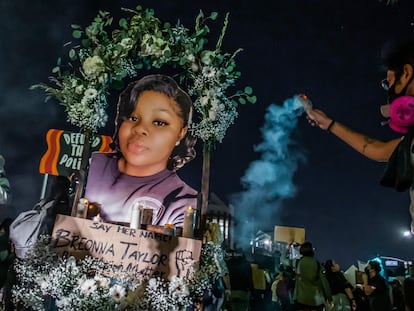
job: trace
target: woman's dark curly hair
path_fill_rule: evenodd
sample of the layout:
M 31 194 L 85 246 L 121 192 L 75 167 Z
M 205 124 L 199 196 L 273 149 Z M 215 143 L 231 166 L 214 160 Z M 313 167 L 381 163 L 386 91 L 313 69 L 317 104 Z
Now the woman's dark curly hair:
M 119 155 L 121 155 L 118 136 L 120 127 L 124 119 L 130 117 L 136 106 L 139 96 L 145 91 L 153 91 L 161 93 L 167 96 L 175 101 L 179 108 L 179 114 L 183 121 L 183 127 L 189 127 L 191 122 L 192 109 L 192 101 L 188 94 L 179 87 L 175 80 L 168 76 L 159 74 L 145 76 L 139 80 L 130 83 L 126 88 L 119 96 L 117 108 L 117 113 L 115 121 L 115 129 L 112 142 L 110 147 Z M 197 139 L 188 130 L 185 136 L 179 145 L 174 148 L 167 163 L 168 170 L 176 170 L 180 168 L 195 157 L 196 153 L 194 147 Z

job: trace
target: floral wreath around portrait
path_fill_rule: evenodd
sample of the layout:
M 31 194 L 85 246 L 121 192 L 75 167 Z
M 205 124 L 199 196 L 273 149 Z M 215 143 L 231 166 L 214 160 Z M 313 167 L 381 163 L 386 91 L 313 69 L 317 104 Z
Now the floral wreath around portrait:
M 91 24 L 84 29 L 77 25 L 72 25 L 74 39 L 80 42 L 79 44 L 67 43 L 69 63 L 63 64 L 62 58 L 58 58 L 56 67 L 53 68 L 49 84 L 40 83 L 32 86 L 32 88 L 42 88 L 47 94 L 46 100 L 54 98 L 65 107 L 68 122 L 84 131 L 95 132 L 106 125 L 108 118 L 106 110 L 108 105 L 107 100 L 110 89 L 123 89 L 126 78 L 134 78 L 141 70 L 159 69 L 166 65 L 176 70 L 180 82 L 187 87 L 189 95 L 193 98 L 196 114 L 191 127 L 195 136 L 208 143 L 221 143 L 229 126 L 233 123 L 238 114 L 237 110 L 238 104 L 255 103 L 256 99 L 250 86 L 227 95 L 228 89 L 234 86 L 241 73 L 236 70 L 235 56 L 243 49 L 237 49 L 233 54 L 221 52 L 222 43 L 228 24 L 229 13 L 226 15 L 222 29 L 214 49 L 206 49 L 210 30 L 207 24 L 208 20 L 216 20 L 218 14 L 214 12 L 206 17 L 201 10 L 196 19 L 193 33 L 179 22 L 174 26 L 167 22 L 163 23 L 155 16 L 153 9 L 144 9 L 139 5 L 135 10 L 123 9 L 127 13 L 131 15 L 127 18 L 121 17 L 118 22 L 118 28 L 113 29 L 113 18 L 108 12 L 100 11 Z

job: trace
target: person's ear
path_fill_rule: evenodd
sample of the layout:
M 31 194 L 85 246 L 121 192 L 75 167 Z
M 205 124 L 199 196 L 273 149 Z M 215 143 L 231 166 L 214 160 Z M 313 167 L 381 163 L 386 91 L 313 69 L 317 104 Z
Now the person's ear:
M 183 127 L 180 132 L 179 137 L 180 142 L 185 136 L 188 130 L 188 129 L 187 125 L 186 127 Z
M 404 86 L 412 80 L 414 72 L 413 67 L 411 64 L 405 64 L 403 68 L 403 72 L 400 79 L 401 82 Z

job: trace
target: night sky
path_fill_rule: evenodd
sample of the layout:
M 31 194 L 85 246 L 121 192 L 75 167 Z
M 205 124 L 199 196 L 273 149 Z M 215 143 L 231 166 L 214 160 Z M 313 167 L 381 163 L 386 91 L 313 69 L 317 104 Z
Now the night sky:
M 273 128 L 271 123 L 264 127 L 270 113 L 284 113 L 283 102 L 299 93 L 306 93 L 312 100 L 313 104 L 341 123 L 373 137 L 385 140 L 399 136 L 386 126 L 381 126 L 379 106 L 385 102 L 386 95 L 380 87 L 380 81 L 385 77 L 380 58 L 381 47 L 388 40 L 414 36 L 414 1 L 401 0 L 395 5 L 386 5 L 386 1 L 370 0 L 292 0 L 284 1 L 204 0 L 144 1 L 84 0 L 23 1 L 1 0 L 0 7 L 1 26 L 0 31 L 0 57 L 1 61 L 0 82 L 0 152 L 6 157 L 6 171 L 12 184 L 13 206 L 0 210 L 0 218 L 16 216 L 19 211 L 30 209 L 39 199 L 43 178 L 38 172 L 39 160 L 46 150 L 45 134 L 49 128 L 76 130 L 65 122 L 64 109 L 55 102 L 44 102 L 45 93 L 29 90 L 30 85 L 47 81 L 58 57 L 67 52 L 62 44 L 72 40 L 70 24 L 89 25 L 99 10 L 110 11 L 115 17 L 121 14 L 121 7 L 133 8 L 138 4 L 155 10 L 156 17 L 174 24 L 178 19 L 188 28 L 193 29 L 195 18 L 201 8 L 206 14 L 214 11 L 219 13 L 218 20 L 213 23 L 211 40 L 215 44 L 225 13 L 230 12 L 230 22 L 223 44 L 223 51 L 232 52 L 240 47 L 244 49 L 237 57 L 237 65 L 242 74 L 237 86 L 252 86 L 258 103 L 240 106 L 238 119 L 229 129 L 223 143 L 216 145 L 212 153 L 210 189 L 228 204 L 232 204 L 239 215 L 253 215 L 255 228 L 265 231 L 276 225 L 305 227 L 307 240 L 312 241 L 316 249 L 316 257 L 321 260 L 333 258 L 345 268 L 359 260 L 365 261 L 376 255 L 399 257 L 406 260 L 414 258 L 414 238 L 404 238 L 400 232 L 409 228 L 409 195 L 380 186 L 379 181 L 385 168 L 385 163 L 377 163 L 363 157 L 329 133 L 309 126 L 304 115 L 294 117 L 286 127 Z M 247 179 L 260 183 L 266 181 L 266 172 L 248 170 L 252 163 L 262 163 L 264 154 L 276 152 L 286 150 L 280 160 L 273 163 L 279 171 L 288 169 L 288 173 L 266 183 L 271 201 L 258 195 L 256 200 L 238 207 L 238 200 L 246 193 L 252 194 L 257 188 L 241 182 Z M 193 188 L 200 189 L 202 160 L 200 151 L 198 157 L 178 172 Z M 269 146 L 264 134 L 268 130 L 285 132 L 284 140 Z M 108 126 L 101 130 L 101 134 L 112 135 L 113 117 L 116 101 L 115 95 L 111 105 Z M 265 150 L 255 151 L 256 146 L 266 146 Z

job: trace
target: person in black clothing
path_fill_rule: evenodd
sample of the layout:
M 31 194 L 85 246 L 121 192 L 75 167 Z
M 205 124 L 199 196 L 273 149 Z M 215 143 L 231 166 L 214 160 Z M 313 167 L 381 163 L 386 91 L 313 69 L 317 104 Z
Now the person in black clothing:
M 333 260 L 327 260 L 325 263 L 325 267 L 326 275 L 331 291 L 332 297 L 332 301 L 334 305 L 332 311 L 337 310 L 351 310 L 356 310 L 356 301 L 353 295 L 353 287 L 346 279 L 340 269 L 340 265 Z
M 388 311 L 392 310 L 392 306 L 390 294 L 390 289 L 388 284 L 386 280 L 380 275 L 381 267 L 379 263 L 375 260 L 371 260 L 368 264 L 366 269 L 367 273 L 364 276 L 364 283 L 362 287 L 365 293 L 368 297 L 370 308 L 371 311 Z
M 414 38 L 386 45 L 382 54 L 383 62 L 386 72 L 381 83 L 382 88 L 387 92 L 387 104 L 381 105 L 381 113 L 392 130 L 398 133 L 398 137 L 384 141 L 372 138 L 351 129 L 317 109 L 307 109 L 308 118 L 311 125 L 316 126 L 331 133 L 360 153 L 371 160 L 383 162 L 387 162 L 384 174 L 380 181 L 381 186 L 390 187 L 399 192 L 410 191 L 410 196 L 413 200 L 410 205 L 411 223 L 411 232 L 414 236 L 414 187 L 413 184 L 414 168 L 410 159 L 412 155 L 412 143 L 414 139 Z
M 410 266 L 408 270 L 409 274 L 409 276 L 408 277 L 404 279 L 403 286 L 404 300 L 406 311 L 414 311 L 414 266 Z
M 252 275 L 250 262 L 249 264 L 244 253 L 240 250 L 227 260 L 227 264 L 229 272 L 231 287 L 232 285 L 231 297 L 230 302 L 232 311 L 245 311 L 250 309 L 250 301 L 251 295 L 253 288 L 253 281 L 251 277 L 245 277 Z

